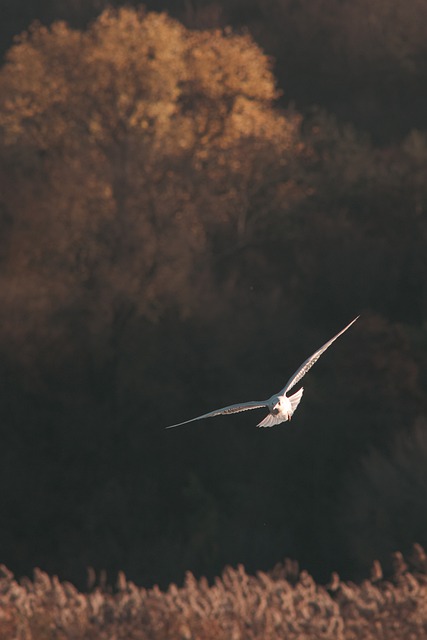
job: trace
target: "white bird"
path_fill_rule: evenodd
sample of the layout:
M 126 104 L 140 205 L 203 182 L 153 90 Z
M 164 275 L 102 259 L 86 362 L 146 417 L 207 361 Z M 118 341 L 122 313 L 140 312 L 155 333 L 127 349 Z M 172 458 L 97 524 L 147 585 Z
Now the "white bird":
M 270 427 L 286 421 L 291 420 L 292 416 L 300 402 L 303 392 L 303 387 L 289 397 L 286 395 L 303 377 L 337 338 L 343 334 L 359 317 L 358 315 L 355 319 L 307 359 L 303 363 L 295 373 L 291 377 L 283 389 L 266 400 L 262 401 L 251 401 L 227 406 L 179 423 L 165 427 L 168 429 L 206 418 L 236 413 L 259 408 L 268 408 L 269 413 L 262 421 L 258 423 L 257 427 Z

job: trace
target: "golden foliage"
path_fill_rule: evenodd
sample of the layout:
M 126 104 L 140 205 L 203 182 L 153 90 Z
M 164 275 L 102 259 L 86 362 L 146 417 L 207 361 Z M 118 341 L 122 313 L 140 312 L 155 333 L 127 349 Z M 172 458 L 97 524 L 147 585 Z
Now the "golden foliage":
M 127 9 L 105 10 L 86 32 L 75 31 L 60 21 L 48 28 L 35 24 L 10 50 L 0 76 L 0 134 L 3 144 L 2 170 L 6 187 L 4 198 L 16 221 L 9 242 L 7 282 L 2 287 L 3 304 L 21 313 L 54 312 L 79 299 L 97 303 L 102 323 L 111 317 L 114 300 L 125 297 L 140 315 L 154 319 L 172 305 L 185 317 L 206 304 L 212 276 L 210 261 L 212 232 L 240 241 L 250 233 L 251 194 L 262 193 L 261 207 L 276 199 L 290 182 L 285 170 L 297 148 L 299 118 L 286 118 L 272 108 L 277 94 L 269 60 L 248 36 L 218 31 L 191 32 L 167 15 Z M 32 309 L 30 291 L 42 291 L 47 278 L 49 282 L 48 299 L 40 297 Z

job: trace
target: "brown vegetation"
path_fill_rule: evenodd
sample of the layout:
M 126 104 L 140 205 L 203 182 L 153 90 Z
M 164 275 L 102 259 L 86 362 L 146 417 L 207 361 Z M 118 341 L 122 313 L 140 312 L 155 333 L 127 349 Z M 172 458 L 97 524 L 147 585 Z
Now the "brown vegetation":
M 15 638 L 22 640 L 100 640 L 104 639 L 141 640 L 193 639 L 206 640 L 272 640 L 276 638 L 316 640 L 395 640 L 404 638 L 416 640 L 425 638 L 427 627 L 427 559 L 422 548 L 415 544 L 410 569 L 399 553 L 395 553 L 395 574 L 388 582 L 382 578 L 380 564 L 375 562 L 372 578 L 359 585 L 341 582 L 336 573 L 327 587 L 316 584 L 306 571 L 299 572 L 295 563 L 289 562 L 276 566 L 270 573 L 258 572 L 256 576 L 248 575 L 241 565 L 236 569 L 227 567 L 211 587 L 204 577 L 197 581 L 191 573 L 187 574 L 183 587 L 179 588 L 173 584 L 164 593 L 156 587 L 148 590 L 139 588 L 120 573 L 114 594 L 98 587 L 88 594 L 79 593 L 70 583 L 63 583 L 36 569 L 33 581 L 26 579 L 17 582 L 4 566 L 0 567 L 0 640 Z

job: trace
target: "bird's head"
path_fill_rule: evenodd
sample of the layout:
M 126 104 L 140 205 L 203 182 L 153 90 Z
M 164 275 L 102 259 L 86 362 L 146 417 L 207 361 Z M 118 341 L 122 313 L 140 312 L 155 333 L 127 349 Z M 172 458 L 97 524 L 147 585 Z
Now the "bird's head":
M 280 413 L 281 409 L 281 401 L 279 398 L 273 405 L 271 409 L 271 413 L 274 415 L 276 415 Z

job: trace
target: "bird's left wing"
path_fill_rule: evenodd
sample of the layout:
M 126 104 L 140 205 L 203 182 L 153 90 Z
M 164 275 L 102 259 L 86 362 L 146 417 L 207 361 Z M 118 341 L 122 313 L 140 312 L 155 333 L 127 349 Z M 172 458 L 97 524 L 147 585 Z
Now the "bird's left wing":
M 331 346 L 334 341 L 350 328 L 350 327 L 359 317 L 358 315 L 353 321 L 349 323 L 346 327 L 337 334 L 326 343 L 318 350 L 306 360 L 304 362 L 300 367 L 291 377 L 288 381 L 284 388 L 280 391 L 278 395 L 282 395 L 286 393 L 299 382 L 302 378 L 310 369 L 317 361 L 324 352 Z
M 266 401 L 250 401 L 245 403 L 230 405 L 222 408 L 199 416 L 189 420 L 185 421 L 166 427 L 168 429 L 183 425 L 188 423 L 206 418 L 214 417 L 220 415 L 224 415 L 236 413 L 259 408 L 263 408 L 267 406 Z

